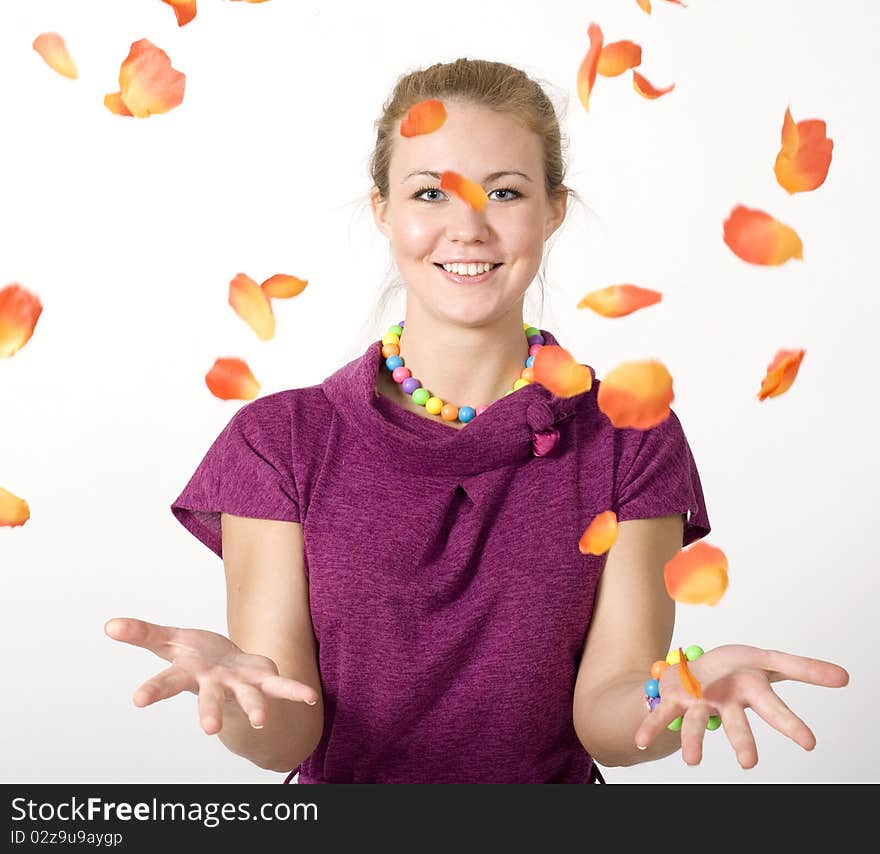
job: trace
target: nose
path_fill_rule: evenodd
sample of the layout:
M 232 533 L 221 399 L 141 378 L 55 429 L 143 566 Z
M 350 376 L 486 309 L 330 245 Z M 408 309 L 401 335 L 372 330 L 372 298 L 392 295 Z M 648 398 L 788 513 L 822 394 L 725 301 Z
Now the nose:
M 463 242 L 468 242 L 476 240 L 486 240 L 490 232 L 487 218 L 484 211 L 478 211 L 463 201 L 456 199 L 455 203 L 447 207 L 448 213 L 445 228 L 445 235 L 450 241 Z

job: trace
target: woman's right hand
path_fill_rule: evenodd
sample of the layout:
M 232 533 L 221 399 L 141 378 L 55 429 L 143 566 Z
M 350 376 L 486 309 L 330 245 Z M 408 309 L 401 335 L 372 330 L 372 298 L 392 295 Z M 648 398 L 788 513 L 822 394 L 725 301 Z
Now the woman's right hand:
M 143 707 L 186 691 L 197 694 L 201 727 L 208 734 L 215 734 L 222 729 L 224 702 L 236 700 L 254 728 L 265 726 L 267 715 L 266 697 L 306 702 L 313 706 L 317 701 L 316 691 L 303 683 L 279 675 L 277 665 L 269 657 L 245 653 L 227 637 L 211 631 L 164 626 L 130 618 L 113 618 L 105 624 L 104 631 L 112 639 L 148 649 L 172 665 L 142 684 L 133 695 L 134 705 Z

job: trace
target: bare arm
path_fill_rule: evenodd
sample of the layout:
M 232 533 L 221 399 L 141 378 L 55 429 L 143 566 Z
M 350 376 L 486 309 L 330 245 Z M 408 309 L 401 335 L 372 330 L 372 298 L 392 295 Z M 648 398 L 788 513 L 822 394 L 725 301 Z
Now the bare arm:
M 309 607 L 308 586 L 304 570 L 302 527 L 300 523 L 246 518 L 223 513 L 221 517 L 223 553 L 227 584 L 227 618 L 230 639 L 245 652 L 269 657 L 277 666 L 279 675 L 299 681 L 315 689 L 318 699 L 316 706 L 265 696 L 257 700 L 254 709 L 264 709 L 258 716 L 265 723 L 261 729 L 255 729 L 237 701 L 226 698 L 223 710 L 223 726 L 217 736 L 228 749 L 265 769 L 281 772 L 291 770 L 314 751 L 321 738 L 323 727 L 323 703 L 315 640 Z
M 597 762 L 608 767 L 633 765 L 670 755 L 681 747 L 680 733 L 664 729 L 645 751 L 635 745 L 635 733 L 647 713 L 643 687 L 653 662 L 666 657 L 672 637 L 676 606 L 665 589 L 663 567 L 681 548 L 684 522 L 681 514 L 661 518 L 631 520 L 620 522 L 616 541 L 609 551 L 598 588 L 592 620 L 585 643 L 574 692 L 573 715 L 575 729 L 580 741 Z

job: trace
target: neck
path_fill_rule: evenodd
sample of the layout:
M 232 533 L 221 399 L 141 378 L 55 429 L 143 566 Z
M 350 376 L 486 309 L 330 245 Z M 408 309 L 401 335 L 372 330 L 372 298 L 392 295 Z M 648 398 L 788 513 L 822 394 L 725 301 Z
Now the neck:
M 514 312 L 487 325 L 470 327 L 446 323 L 417 310 L 414 306 L 408 306 L 404 331 L 400 343 L 400 354 L 406 367 L 433 395 L 457 406 L 489 404 L 503 397 L 520 375 L 527 357 L 529 346 L 525 337 L 521 312 Z M 407 396 L 398 388 L 399 395 Z

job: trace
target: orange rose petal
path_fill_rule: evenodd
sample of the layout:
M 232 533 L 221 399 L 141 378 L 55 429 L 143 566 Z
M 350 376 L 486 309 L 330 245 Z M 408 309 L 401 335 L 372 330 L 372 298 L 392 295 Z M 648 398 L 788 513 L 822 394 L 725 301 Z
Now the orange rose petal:
M 197 12 L 197 4 L 196 0 L 163 0 L 161 1 L 171 6 L 174 10 L 179 28 L 193 20 L 196 16 Z
M 678 647 L 679 659 L 678 665 L 679 669 L 679 675 L 684 688 L 693 696 L 699 700 L 702 696 L 701 686 L 698 680 L 694 677 L 689 668 L 686 656 L 682 648 Z
M 534 380 L 559 397 L 570 397 L 588 391 L 592 386 L 592 375 L 589 367 L 578 363 L 567 350 L 557 345 L 547 345 L 540 348 L 535 354 L 532 367 Z
M 183 101 L 186 75 L 172 68 L 170 59 L 166 53 L 147 39 L 142 39 L 132 43 L 128 57 L 122 63 L 119 76 L 121 99 L 134 116 L 142 118 L 167 112 L 176 107 Z
M 308 280 L 304 280 L 288 275 L 280 274 L 276 274 L 264 281 L 260 286 L 266 297 L 284 299 L 294 297 L 303 291 L 308 284 Z
M 0 486 L 0 527 L 14 527 L 22 525 L 30 519 L 30 512 L 27 502 L 10 492 Z
M 29 341 L 33 334 L 35 327 L 43 309 L 42 303 L 37 296 L 14 282 L 0 290 L 0 358 L 11 357 Z
M 482 211 L 488 202 L 488 196 L 480 185 L 453 171 L 446 171 L 441 174 L 440 189 L 449 190 L 474 209 Z
M 724 224 L 724 241 L 736 256 L 749 263 L 761 265 L 780 265 L 793 258 L 803 260 L 803 250 L 801 241 L 797 233 L 765 212 L 740 205 L 734 208 Z
M 641 64 L 642 58 L 642 47 L 631 41 L 625 40 L 608 44 L 602 47 L 597 64 L 597 74 L 607 77 L 615 77 Z
M 636 0 L 640 8 L 644 11 L 650 16 L 652 10 L 651 5 L 651 0 Z M 687 8 L 685 4 L 679 0 L 667 0 L 667 2 L 673 3 L 682 7 Z
M 606 553 L 617 539 L 618 527 L 616 512 L 610 510 L 602 512 L 595 516 L 579 539 L 578 546 L 580 553 L 586 555 L 590 554 L 599 555 Z
M 768 397 L 773 397 L 781 395 L 791 387 L 798 373 L 800 365 L 806 352 L 803 348 L 798 350 L 779 350 L 768 367 L 758 395 L 759 400 L 762 401 Z
M 674 83 L 665 88 L 657 88 L 644 77 L 633 69 L 633 86 L 636 92 L 647 99 L 655 99 L 672 91 L 675 87 Z
M 775 161 L 774 170 L 778 183 L 791 194 L 813 190 L 822 185 L 826 179 L 832 158 L 833 141 L 826 136 L 826 125 L 824 121 L 816 119 L 805 120 L 795 123 L 787 107 L 784 119 L 781 137 L 781 149 Z
M 229 291 L 229 304 L 236 312 L 254 331 L 261 340 L 269 340 L 274 337 L 275 329 L 275 319 L 268 296 L 256 282 L 245 274 L 240 273 L 230 282 Z
M 446 122 L 447 112 L 443 103 L 436 99 L 429 99 L 418 103 L 411 107 L 400 125 L 400 134 L 405 137 L 409 137 L 434 132 Z
M 590 46 L 579 68 L 577 75 L 577 90 L 578 96 L 585 109 L 589 111 L 589 101 L 591 92 L 594 85 L 603 44 L 603 34 L 601 28 L 596 23 L 590 23 L 588 30 L 590 41 Z
M 647 430 L 661 423 L 669 417 L 671 404 L 674 399 L 672 377 L 661 362 L 653 360 L 620 364 L 600 382 L 597 398 L 598 407 L 609 419 L 614 427 Z
M 680 551 L 664 565 L 664 581 L 669 596 L 677 602 L 699 605 L 703 604 L 713 606 L 721 599 L 728 587 L 728 562 L 724 551 L 701 540 Z
M 131 117 L 133 115 L 127 107 L 122 99 L 120 92 L 105 94 L 104 102 L 104 106 L 113 113 L 118 115 Z
M 613 318 L 625 316 L 646 307 L 662 301 L 662 294 L 657 291 L 636 286 L 632 284 L 620 284 L 593 291 L 585 295 L 578 303 L 577 308 L 589 308 L 601 316 Z
M 205 377 L 205 381 L 209 389 L 214 396 L 225 400 L 232 399 L 251 400 L 255 398 L 259 392 L 260 386 L 244 361 L 237 358 L 218 358 Z
M 63 38 L 59 34 L 49 32 L 38 35 L 33 42 L 33 48 L 53 70 L 62 75 L 72 79 L 77 79 L 78 73 L 76 66 L 69 53 Z

